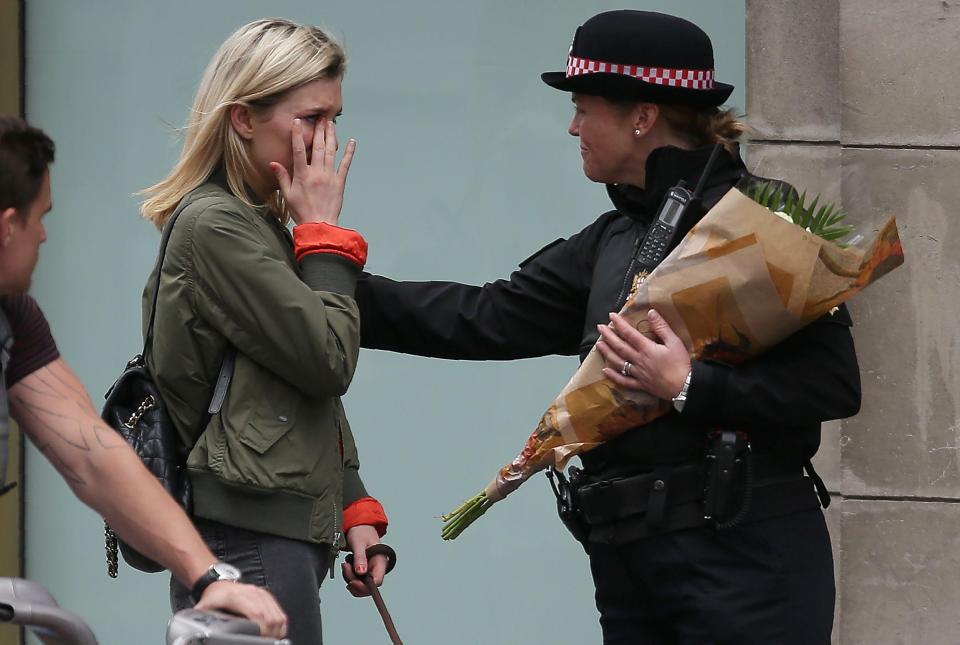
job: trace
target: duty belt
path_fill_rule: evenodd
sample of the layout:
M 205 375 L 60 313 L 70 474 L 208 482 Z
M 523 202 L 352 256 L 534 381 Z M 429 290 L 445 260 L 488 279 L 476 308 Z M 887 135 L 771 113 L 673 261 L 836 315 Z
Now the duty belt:
M 588 542 L 623 543 L 659 533 L 716 524 L 704 515 L 704 467 L 702 463 L 674 466 L 666 466 L 632 476 L 604 480 L 578 487 L 575 493 L 578 512 L 589 527 Z M 755 478 L 751 487 L 752 502 L 744 523 L 810 510 L 820 506 L 813 477 L 803 477 L 803 465 L 785 466 L 783 462 L 755 455 Z

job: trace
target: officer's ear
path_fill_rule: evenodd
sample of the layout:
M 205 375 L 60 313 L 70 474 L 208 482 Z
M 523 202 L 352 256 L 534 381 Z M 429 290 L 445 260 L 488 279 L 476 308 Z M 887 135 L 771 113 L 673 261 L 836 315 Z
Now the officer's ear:
M 632 123 L 635 135 L 639 138 L 647 134 L 654 126 L 661 113 L 659 104 L 643 102 L 635 105 L 633 110 L 632 119 Z
M 16 208 L 10 207 L 0 212 L 0 248 L 5 248 L 10 244 L 13 234 L 14 221 L 17 216 Z

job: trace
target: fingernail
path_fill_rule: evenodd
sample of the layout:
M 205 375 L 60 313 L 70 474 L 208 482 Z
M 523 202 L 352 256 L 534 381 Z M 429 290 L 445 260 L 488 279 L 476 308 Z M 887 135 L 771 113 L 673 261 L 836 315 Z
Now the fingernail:
M 604 329 L 604 325 L 600 324 L 597 324 L 597 327 L 598 331 L 602 333 L 603 329 Z
M 362 565 L 357 565 L 356 569 L 359 574 L 362 575 L 366 573 L 366 566 Z
M 648 312 L 648 318 L 654 318 L 658 316 L 657 312 L 655 310 L 651 309 Z

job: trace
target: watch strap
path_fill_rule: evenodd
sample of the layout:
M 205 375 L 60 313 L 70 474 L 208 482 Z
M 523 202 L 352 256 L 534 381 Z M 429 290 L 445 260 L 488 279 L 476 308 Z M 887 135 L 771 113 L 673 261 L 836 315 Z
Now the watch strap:
M 685 379 L 682 387 L 680 391 L 672 400 L 673 407 L 678 413 L 682 412 L 685 405 L 692 376 L 692 369 L 688 373 Z
M 207 570 L 194 584 L 191 590 L 191 597 L 195 603 L 198 603 L 206 589 L 213 583 L 222 580 L 237 582 L 239 581 L 239 576 L 236 578 L 230 578 L 222 576 L 215 568 L 219 565 L 227 564 L 219 561 L 211 565 Z M 232 565 L 226 565 L 233 568 Z

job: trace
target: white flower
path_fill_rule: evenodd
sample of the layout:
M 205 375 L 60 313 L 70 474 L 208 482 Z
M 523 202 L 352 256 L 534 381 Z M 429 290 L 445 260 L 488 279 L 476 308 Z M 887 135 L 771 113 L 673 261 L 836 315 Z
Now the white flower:
M 790 223 L 794 223 L 792 218 L 785 212 L 781 211 L 774 211 L 773 213 L 779 217 Z
M 773 211 L 773 214 L 790 223 L 793 224 L 795 223 L 791 216 L 785 212 L 781 211 Z M 809 227 L 803 228 L 808 232 L 812 232 Z

